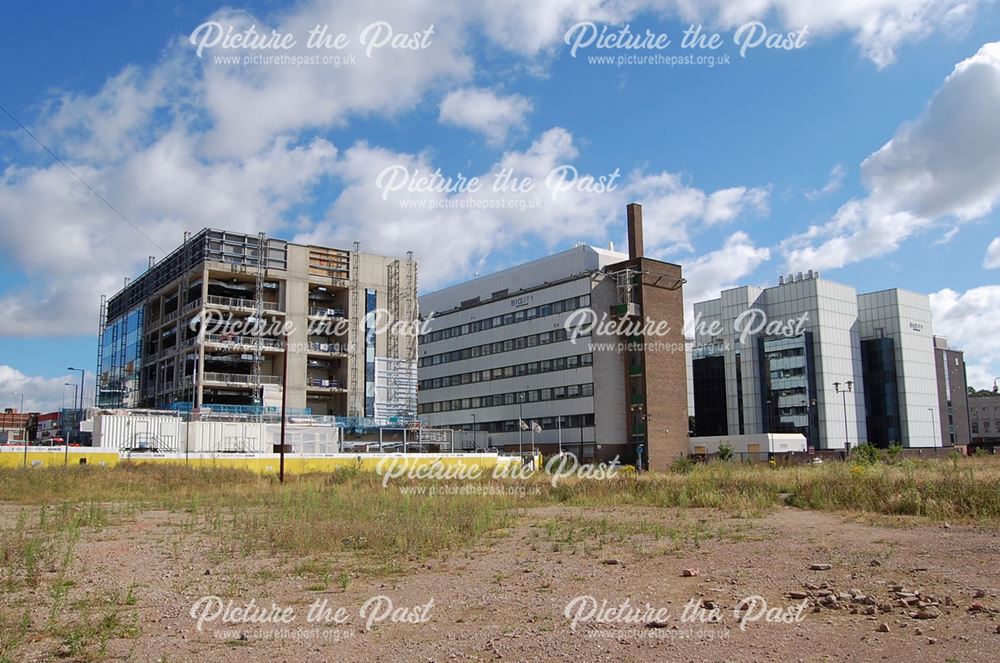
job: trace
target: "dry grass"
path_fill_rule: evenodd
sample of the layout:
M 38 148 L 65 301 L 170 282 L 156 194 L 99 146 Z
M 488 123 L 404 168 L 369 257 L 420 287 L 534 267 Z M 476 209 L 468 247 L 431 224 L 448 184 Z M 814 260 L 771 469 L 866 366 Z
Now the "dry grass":
M 286 484 L 247 472 L 146 464 L 110 468 L 90 467 L 0 470 L 0 496 L 17 514 L 0 526 L 0 586 L 8 602 L 0 607 L 0 663 L 17 660 L 27 641 L 53 643 L 53 655 L 89 661 L 105 658 L 109 641 L 139 637 L 133 596 L 99 595 L 66 611 L 71 588 L 82 579 L 72 577 L 76 543 L 103 528 L 155 509 L 179 513 L 182 524 L 172 543 L 192 534 L 221 556 L 278 552 L 297 576 L 317 579 L 308 587 L 346 589 L 357 571 L 377 574 L 404 572 L 425 558 L 472 544 L 486 535 L 514 525 L 527 507 L 561 504 L 583 507 L 579 517 L 541 520 L 527 544 L 537 551 L 593 555 L 624 541 L 645 543 L 665 554 L 744 536 L 738 527 L 710 529 L 695 517 L 677 528 L 638 518 L 587 518 L 585 507 L 643 506 L 715 508 L 733 515 L 756 515 L 786 505 L 817 510 L 986 522 L 1000 521 L 1000 459 L 970 458 L 865 465 L 842 463 L 781 468 L 720 462 L 686 468 L 685 473 L 627 474 L 608 480 L 566 480 L 554 486 L 542 476 L 529 481 L 530 490 L 480 494 L 408 494 L 402 488 L 420 485 L 417 481 L 396 481 L 384 488 L 376 475 L 354 471 L 291 477 Z M 45 605 L 46 619 L 29 611 L 40 600 Z M 278 573 L 269 566 L 262 574 Z

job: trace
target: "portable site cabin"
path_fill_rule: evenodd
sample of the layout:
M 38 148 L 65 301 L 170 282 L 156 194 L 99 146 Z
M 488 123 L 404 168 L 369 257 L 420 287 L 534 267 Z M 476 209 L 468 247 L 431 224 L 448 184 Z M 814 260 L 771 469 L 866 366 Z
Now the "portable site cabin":
M 693 437 L 689 438 L 689 454 L 697 456 L 710 456 L 718 454 L 720 449 L 724 445 L 728 445 L 737 458 L 753 460 L 766 460 L 774 454 L 782 454 L 807 451 L 806 439 L 804 435 L 797 433 L 767 433 L 758 434 Z

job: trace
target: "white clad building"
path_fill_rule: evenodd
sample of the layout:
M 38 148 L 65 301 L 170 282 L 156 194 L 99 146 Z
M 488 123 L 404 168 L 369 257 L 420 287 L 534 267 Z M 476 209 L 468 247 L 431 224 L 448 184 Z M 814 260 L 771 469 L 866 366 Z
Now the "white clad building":
M 601 271 L 607 266 L 627 260 L 629 255 L 582 245 L 420 297 L 420 310 L 425 322 L 419 348 L 418 416 L 429 425 L 464 429 L 466 446 L 480 448 L 498 447 L 510 451 L 531 448 L 532 431 L 521 431 L 517 421 L 534 422 L 543 430 L 534 434 L 535 444 L 556 445 L 561 438 L 566 449 L 585 459 L 607 455 L 613 446 L 626 445 L 624 372 L 619 354 L 595 349 L 594 343 L 616 344 L 615 336 L 570 338 L 566 322 L 578 310 L 608 311 L 615 302 L 615 282 Z M 613 385 L 599 390 L 602 398 L 595 400 L 595 385 Z
M 896 289 L 858 295 L 854 288 L 819 278 L 819 273 L 810 272 L 781 278 L 777 286 L 765 288 L 746 286 L 723 291 L 720 298 L 694 304 L 695 336 L 692 359 L 696 436 L 797 432 L 805 435 L 812 449 L 842 449 L 867 442 L 883 447 L 897 442 L 909 447 L 942 447 L 942 439 L 931 419 L 940 418 L 928 297 Z M 758 328 L 764 319 L 785 328 Z

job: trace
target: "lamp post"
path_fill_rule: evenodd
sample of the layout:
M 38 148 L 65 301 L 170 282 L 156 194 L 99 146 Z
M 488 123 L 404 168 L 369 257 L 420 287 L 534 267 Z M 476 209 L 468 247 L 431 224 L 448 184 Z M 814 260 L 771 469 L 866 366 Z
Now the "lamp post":
M 934 413 L 934 409 L 930 407 L 926 408 L 931 412 L 932 426 L 932 434 L 936 436 L 937 435 L 936 426 L 936 418 Z M 935 447 L 937 446 L 935 443 Z
M 85 369 L 81 369 L 70 367 L 68 367 L 67 370 L 72 371 L 78 371 L 81 373 L 79 389 L 79 409 L 82 410 L 83 408 L 83 398 L 85 375 Z M 75 408 L 75 402 L 74 405 Z
M 849 455 L 850 449 L 846 402 L 846 394 L 853 391 L 853 381 L 848 380 L 845 384 L 844 382 L 845 388 L 841 389 L 841 382 L 833 382 L 836 393 L 842 394 L 844 416 L 845 434 L 845 455 Z
M 562 443 L 561 424 L 562 414 L 557 416 L 558 440 L 559 453 L 560 457 L 563 454 Z
M 64 386 L 72 386 L 74 389 L 74 401 L 73 399 L 74 406 L 74 410 L 77 400 L 77 392 L 78 386 L 74 384 L 68 383 L 64 383 Z M 68 437 L 67 431 L 63 431 L 64 433 L 64 441 L 68 446 L 68 441 L 69 435 Z M 67 458 L 68 456 L 68 450 L 67 452 Z

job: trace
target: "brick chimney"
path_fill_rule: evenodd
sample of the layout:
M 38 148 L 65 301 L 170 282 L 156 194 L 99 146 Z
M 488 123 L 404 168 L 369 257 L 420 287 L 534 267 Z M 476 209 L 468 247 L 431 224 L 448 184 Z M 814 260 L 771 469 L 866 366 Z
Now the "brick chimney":
M 643 256 L 642 214 L 642 208 L 640 204 L 636 203 L 629 203 L 627 206 L 627 226 L 629 250 L 629 255 L 630 261 Z

